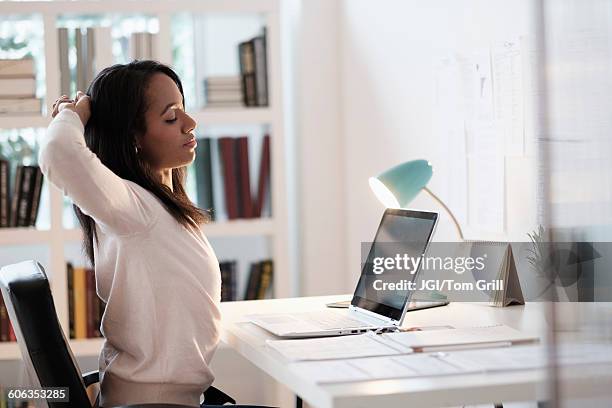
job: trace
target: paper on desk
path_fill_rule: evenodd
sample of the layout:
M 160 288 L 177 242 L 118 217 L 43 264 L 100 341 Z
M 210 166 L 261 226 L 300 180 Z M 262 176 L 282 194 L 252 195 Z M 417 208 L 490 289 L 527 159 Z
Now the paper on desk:
M 529 370 L 545 368 L 547 364 L 547 351 L 545 345 L 537 344 L 510 347 L 436 353 L 415 354 L 327 361 L 307 361 L 290 363 L 289 367 L 299 375 L 316 383 L 336 383 L 390 379 L 480 373 L 520 370 Z M 559 347 L 557 364 L 561 366 L 605 364 L 612 364 L 612 344 L 581 344 L 579 345 L 563 345 Z
M 438 357 L 438 353 L 428 354 L 389 356 L 343 360 L 311 362 L 298 362 L 290 364 L 291 368 L 296 370 L 299 375 L 317 383 L 333 383 L 416 377 L 448 375 L 480 371 L 479 367 L 468 363 L 464 366 L 458 366 L 448 363 L 442 358 Z
M 304 360 L 316 360 L 339 359 L 403 354 L 412 353 L 412 349 L 369 332 L 365 334 L 348 336 L 293 340 L 268 340 L 267 345 L 278 351 L 286 358 L 293 361 Z
M 465 345 L 502 342 L 509 342 L 513 343 L 534 341 L 539 340 L 537 336 L 526 334 L 505 325 L 494 325 L 496 326 L 477 327 L 450 329 L 444 330 L 391 333 L 380 335 L 386 340 L 392 341 L 398 344 L 415 349 L 415 351 L 429 347 L 437 347 Z

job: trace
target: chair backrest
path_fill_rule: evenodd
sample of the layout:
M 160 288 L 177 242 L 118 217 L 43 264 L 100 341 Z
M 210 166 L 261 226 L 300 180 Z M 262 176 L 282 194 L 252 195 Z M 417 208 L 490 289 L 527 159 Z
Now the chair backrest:
M 0 289 L 29 375 L 38 384 L 30 384 L 35 387 L 69 387 L 69 403 L 48 402 L 49 407 L 91 408 L 80 371 L 58 321 L 53 299 L 46 274 L 43 268 L 38 262 L 32 260 L 6 266 L 0 269 Z

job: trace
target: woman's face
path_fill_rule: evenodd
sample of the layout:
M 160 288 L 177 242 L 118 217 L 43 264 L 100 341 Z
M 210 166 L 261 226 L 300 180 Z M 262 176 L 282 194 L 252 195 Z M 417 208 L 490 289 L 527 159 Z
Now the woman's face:
M 195 120 L 185 113 L 181 94 L 175 82 L 167 75 L 160 73 L 156 73 L 151 78 L 147 89 L 148 107 L 145 117 L 147 132 L 137 138 L 138 150 L 142 158 L 147 161 L 152 168 L 158 171 L 186 166 L 194 160 L 196 143 L 193 131 L 196 126 Z

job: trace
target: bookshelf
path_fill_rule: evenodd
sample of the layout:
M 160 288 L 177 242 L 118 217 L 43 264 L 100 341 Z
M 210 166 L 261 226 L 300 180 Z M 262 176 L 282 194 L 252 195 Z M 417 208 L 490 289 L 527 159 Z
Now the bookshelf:
M 215 222 L 204 226 L 205 233 L 215 247 L 214 239 L 232 240 L 259 236 L 268 241 L 269 256 L 274 262 L 274 276 L 272 288 L 275 298 L 296 295 L 297 279 L 288 256 L 292 240 L 289 230 L 289 201 L 287 157 L 290 145 L 286 129 L 284 95 L 280 52 L 281 0 L 181 0 L 170 2 L 161 0 L 109 1 L 91 1 L 85 0 L 59 1 L 0 2 L 0 16 L 34 16 L 40 22 L 44 40 L 44 50 L 42 60 L 35 63 L 44 65 L 44 93 L 36 95 L 43 98 L 43 115 L 0 115 L 0 131 L 9 129 L 46 128 L 51 120 L 44 112 L 50 112 L 52 103 L 61 90 L 59 68 L 59 58 L 58 21 L 66 16 L 102 14 L 117 14 L 144 15 L 155 20 L 157 27 L 154 58 L 173 67 L 175 63 L 172 50 L 172 20 L 177 11 L 211 16 L 233 14 L 239 15 L 252 14 L 260 17 L 267 32 L 267 65 L 269 105 L 265 107 L 198 108 L 186 110 L 197 120 L 199 129 L 220 126 L 263 126 L 270 135 L 270 165 L 272 169 L 270 183 L 272 216 L 265 218 L 241 219 Z M 44 245 L 48 254 L 48 272 L 59 320 L 68 339 L 68 294 L 66 268 L 68 258 L 66 246 L 80 245 L 82 234 L 79 228 L 67 228 L 64 218 L 65 204 L 62 192 L 49 185 L 46 205 L 42 202 L 38 213 L 48 211 L 49 229 L 29 227 L 0 229 L 0 246 L 25 248 Z M 76 356 L 96 356 L 102 345 L 102 339 L 70 339 L 71 348 Z M 0 360 L 20 359 L 19 348 L 13 343 L 0 343 Z M 200 137 L 207 134 L 205 130 L 198 132 Z M 0 264 L 7 263 L 0 254 Z

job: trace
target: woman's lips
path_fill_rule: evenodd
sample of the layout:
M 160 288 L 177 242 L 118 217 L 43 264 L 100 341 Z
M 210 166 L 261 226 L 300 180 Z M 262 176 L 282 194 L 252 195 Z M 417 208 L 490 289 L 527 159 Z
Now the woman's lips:
M 197 142 L 195 138 L 194 139 L 190 139 L 192 140 L 188 142 L 183 145 L 184 147 L 188 147 L 189 148 L 197 146 Z

